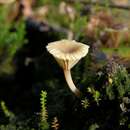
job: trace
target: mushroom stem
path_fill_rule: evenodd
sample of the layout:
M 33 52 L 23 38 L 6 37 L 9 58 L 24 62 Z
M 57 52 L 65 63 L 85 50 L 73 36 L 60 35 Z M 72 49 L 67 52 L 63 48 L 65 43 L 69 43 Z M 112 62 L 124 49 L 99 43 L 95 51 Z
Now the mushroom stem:
M 80 96 L 80 92 L 76 87 L 74 84 L 72 79 L 70 70 L 68 70 L 64 69 L 64 73 L 66 81 L 69 87 L 74 94 L 78 97 Z

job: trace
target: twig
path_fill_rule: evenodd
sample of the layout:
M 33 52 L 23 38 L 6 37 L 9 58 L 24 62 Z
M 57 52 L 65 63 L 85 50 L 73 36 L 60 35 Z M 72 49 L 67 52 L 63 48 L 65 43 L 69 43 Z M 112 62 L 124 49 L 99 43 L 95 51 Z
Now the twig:
M 81 2 L 82 4 L 95 5 L 103 6 L 103 7 L 107 5 L 104 3 L 98 2 L 90 2 L 83 0 L 66 0 L 69 2 L 73 3 L 77 2 Z M 108 5 L 110 8 L 115 8 L 127 10 L 130 10 L 130 6 L 117 5 L 109 4 Z

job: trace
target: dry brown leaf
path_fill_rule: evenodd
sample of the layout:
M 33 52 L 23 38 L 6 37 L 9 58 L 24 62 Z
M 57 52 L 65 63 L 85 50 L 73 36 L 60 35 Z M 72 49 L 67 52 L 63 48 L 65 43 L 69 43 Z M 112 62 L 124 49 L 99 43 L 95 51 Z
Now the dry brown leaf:
M 22 12 L 25 17 L 33 16 L 32 15 L 33 13 L 32 8 L 33 0 L 21 0 L 20 5 L 21 3 L 22 8 Z
M 112 1 L 115 5 L 122 6 L 127 6 L 129 1 L 127 0 L 112 0 Z
M 17 0 L 0 0 L 0 4 L 10 4 L 16 1 Z

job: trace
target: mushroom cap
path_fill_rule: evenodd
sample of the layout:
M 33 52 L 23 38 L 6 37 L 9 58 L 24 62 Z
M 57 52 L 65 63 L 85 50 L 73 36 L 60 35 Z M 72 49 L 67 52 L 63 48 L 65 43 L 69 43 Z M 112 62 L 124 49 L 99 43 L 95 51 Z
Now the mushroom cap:
M 49 43 L 46 47 L 49 53 L 53 55 L 56 60 L 62 68 L 68 70 L 72 68 L 80 59 L 86 56 L 88 52 L 89 46 L 79 42 L 77 42 L 73 40 L 59 40 L 61 41 L 57 41 Z

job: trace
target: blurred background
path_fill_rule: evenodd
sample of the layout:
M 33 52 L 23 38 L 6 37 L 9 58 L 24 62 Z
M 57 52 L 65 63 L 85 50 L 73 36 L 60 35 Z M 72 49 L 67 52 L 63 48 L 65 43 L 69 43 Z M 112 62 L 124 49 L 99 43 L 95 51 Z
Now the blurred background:
M 130 79 L 129 75 L 130 71 L 130 0 L 0 0 L 0 130 L 80 130 L 125 130 L 130 129 L 130 121 L 129 117 L 130 113 L 129 105 L 130 101 Z M 74 67 L 72 74 L 75 82 L 84 95 L 78 100 L 69 90 L 65 81 L 63 73 L 61 69 L 51 55 L 49 55 L 45 47 L 50 42 L 62 39 L 67 39 L 79 41 L 90 46 L 89 53 L 78 65 Z

